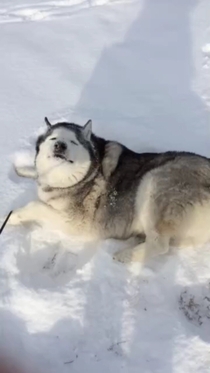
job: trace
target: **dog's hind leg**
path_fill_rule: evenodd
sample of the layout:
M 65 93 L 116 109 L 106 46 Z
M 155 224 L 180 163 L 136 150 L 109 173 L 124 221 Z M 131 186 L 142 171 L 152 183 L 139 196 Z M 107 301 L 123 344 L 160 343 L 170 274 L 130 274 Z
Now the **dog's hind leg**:
M 126 249 L 122 251 L 116 253 L 113 258 L 123 263 L 134 262 L 139 262 L 144 263 L 157 256 L 166 254 L 169 250 L 169 246 L 171 239 L 174 235 L 176 228 L 177 223 L 176 219 L 170 219 L 164 220 L 160 220 L 153 225 L 149 225 L 145 231 L 146 239 L 144 243 L 139 244 L 135 247 Z
M 166 254 L 169 250 L 169 245 L 170 237 L 167 235 L 162 235 L 157 232 L 153 231 L 155 232 L 151 232 L 146 236 L 146 240 L 144 243 L 140 244 L 133 248 L 129 248 L 122 251 L 117 252 L 114 256 L 113 259 L 123 263 L 135 262 L 139 262 L 143 263 L 147 262 L 150 258 L 153 258 L 159 255 L 161 255 Z

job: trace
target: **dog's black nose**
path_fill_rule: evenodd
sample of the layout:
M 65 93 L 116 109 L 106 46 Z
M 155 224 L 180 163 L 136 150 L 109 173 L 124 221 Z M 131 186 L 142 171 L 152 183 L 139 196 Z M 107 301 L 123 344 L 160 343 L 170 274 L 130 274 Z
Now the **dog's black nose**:
M 67 149 L 67 145 L 63 142 L 61 141 L 59 141 L 55 143 L 54 148 L 56 152 L 63 152 Z

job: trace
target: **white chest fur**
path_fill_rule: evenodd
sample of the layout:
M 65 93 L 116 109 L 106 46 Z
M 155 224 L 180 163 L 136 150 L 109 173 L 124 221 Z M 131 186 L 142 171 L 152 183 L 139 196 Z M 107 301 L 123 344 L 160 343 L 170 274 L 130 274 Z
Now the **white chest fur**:
M 62 192 L 58 189 L 52 189 L 47 187 L 39 186 L 38 187 L 38 195 L 40 200 L 50 206 L 54 208 L 55 210 L 64 211 L 69 208 L 69 198 L 64 198 L 64 196 Z

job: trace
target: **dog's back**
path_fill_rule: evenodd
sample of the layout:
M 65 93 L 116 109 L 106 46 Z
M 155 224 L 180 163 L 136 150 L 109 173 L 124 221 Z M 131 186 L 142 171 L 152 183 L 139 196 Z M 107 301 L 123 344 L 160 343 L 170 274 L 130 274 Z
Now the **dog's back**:
M 150 153 L 145 153 L 139 154 L 131 151 L 125 147 L 123 147 L 115 169 L 108 181 L 106 193 L 101 200 L 100 210 L 103 210 L 103 216 L 106 223 L 106 229 L 114 236 L 126 237 L 140 231 L 144 230 L 144 224 L 139 222 L 142 208 L 143 200 L 148 199 L 147 190 L 145 187 L 145 180 L 148 180 L 147 185 L 150 190 L 150 202 L 153 203 L 153 210 L 157 220 L 162 221 L 178 218 L 181 222 L 183 216 L 193 207 L 198 206 L 200 207 L 209 203 L 210 197 L 210 163 L 209 159 L 192 153 L 182 152 Z

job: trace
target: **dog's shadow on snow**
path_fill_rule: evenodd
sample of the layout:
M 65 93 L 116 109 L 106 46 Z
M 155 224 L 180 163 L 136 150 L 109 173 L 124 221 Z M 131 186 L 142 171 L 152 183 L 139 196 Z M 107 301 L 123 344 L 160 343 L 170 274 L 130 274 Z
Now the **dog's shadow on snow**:
M 20 247 L 19 248 L 15 255 L 16 264 L 19 272 L 17 275 L 18 280 L 26 286 L 35 289 L 47 289 L 52 291 L 66 284 L 74 278 L 78 270 L 82 269 L 92 258 L 97 251 L 98 243 L 94 242 L 87 243 L 65 237 L 55 233 L 47 231 L 43 228 L 37 228 L 30 226 L 32 227 L 10 228 L 13 229 L 18 229 L 19 236 L 18 238 Z
M 52 231 L 39 227 L 30 224 L 22 227 L 12 227 L 8 228 L 12 234 L 8 240 L 13 242 L 14 238 L 14 229 L 17 249 L 14 255 L 18 272 L 16 276 L 19 281 L 26 286 L 35 290 L 42 289 L 46 289 L 50 291 L 57 291 L 58 287 L 62 292 L 62 286 L 68 284 L 77 274 L 87 264 L 98 255 L 105 252 L 112 261 L 112 256 L 115 251 L 122 248 L 128 247 L 130 243 L 116 240 L 86 242 L 82 241 L 77 237 L 68 237 Z
M 8 244 L 12 241 L 16 240 L 16 245 L 17 249 L 14 255 L 18 272 L 15 277 L 24 285 L 35 290 L 42 289 L 46 289 L 50 291 L 57 291 L 58 287 L 62 292 L 62 287 L 70 282 L 86 265 L 90 263 L 92 259 L 96 260 L 102 255 L 108 256 L 109 260 L 115 264 L 120 270 L 127 271 L 127 266 L 113 261 L 113 253 L 117 251 L 131 246 L 133 239 L 125 241 L 111 239 L 103 241 L 99 241 L 85 242 L 78 238 L 68 237 L 53 231 L 46 230 L 45 228 L 35 226 L 31 224 L 19 227 L 11 227 L 7 228 L 11 234 L 8 239 Z M 148 269 L 145 270 L 147 274 Z

